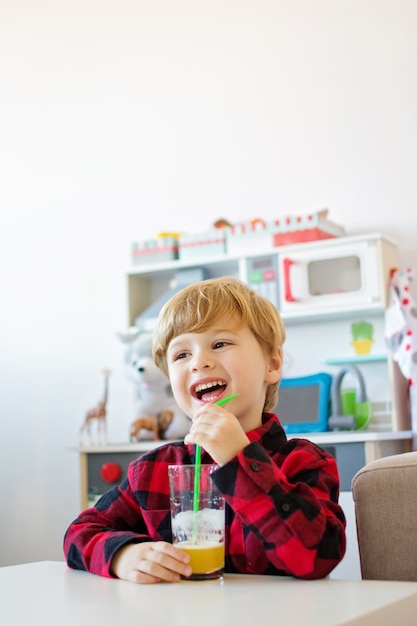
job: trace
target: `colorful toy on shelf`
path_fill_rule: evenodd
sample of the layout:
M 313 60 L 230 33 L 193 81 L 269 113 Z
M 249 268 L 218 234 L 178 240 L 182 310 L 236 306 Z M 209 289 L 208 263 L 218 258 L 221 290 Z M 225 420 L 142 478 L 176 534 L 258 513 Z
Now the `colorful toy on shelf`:
M 125 333 L 118 333 L 118 337 L 127 345 L 125 356 L 125 369 L 127 378 L 134 383 L 137 395 L 134 418 L 130 432 L 130 439 L 149 439 L 149 431 L 153 432 L 153 437 L 159 439 L 165 438 L 170 439 L 182 438 L 189 430 L 190 422 L 179 408 L 174 399 L 168 379 L 155 364 L 152 355 L 152 332 L 141 332 L 134 327 Z
M 404 270 L 392 270 L 389 287 L 389 305 L 386 312 L 385 327 L 385 341 L 392 358 L 397 364 L 408 386 L 411 424 L 413 432 L 413 450 L 417 450 L 417 304 L 411 292 L 411 283 L 414 276 L 414 269 L 408 268 Z
M 151 431 L 153 434 L 153 439 L 157 441 L 165 439 L 165 434 L 167 430 L 172 422 L 174 416 L 173 411 L 165 410 L 155 415 L 140 417 L 131 424 L 130 437 L 130 441 L 139 441 L 143 430 Z
M 212 228 L 205 232 L 196 234 L 184 233 L 179 235 L 178 242 L 179 243 L 178 252 L 179 259 L 188 259 L 192 258 L 220 256 L 226 254 L 226 230 L 231 227 L 231 223 L 223 218 L 219 218 L 213 223 Z
M 345 234 L 343 227 L 335 224 L 327 219 L 328 209 L 324 209 L 317 212 L 304 215 L 297 215 L 285 216 L 272 220 L 254 219 L 246 223 L 236 225 L 226 230 L 226 246 L 228 254 L 238 254 L 271 249 L 275 247 L 338 237 Z
M 206 232 L 198 233 L 161 232 L 153 239 L 133 242 L 131 248 L 131 259 L 133 265 L 151 264 L 168 262 L 179 259 L 183 260 L 188 259 L 226 255 L 237 255 L 274 249 L 275 247 L 338 237 L 345 234 L 344 228 L 334 223 L 328 219 L 328 209 L 323 209 L 316 212 L 303 215 L 287 215 L 271 220 L 267 220 L 257 217 L 243 223 L 233 224 L 224 218 L 218 218 Z
M 217 229 L 223 229 L 229 227 L 233 226 L 232 225 L 227 219 L 223 218 L 219 218 L 213 223 L 213 227 Z
M 368 322 L 364 321 L 358 321 L 351 324 L 351 333 L 353 339 L 351 343 L 357 355 L 366 355 L 370 354 L 372 346 L 374 342 L 373 336 L 374 332 L 374 328 L 372 324 Z
M 178 259 L 178 243 L 179 233 L 162 232 L 156 238 L 132 243 L 131 252 L 132 265 L 137 265 L 167 262 Z
M 184 234 L 179 236 L 179 247 L 178 251 L 180 259 L 184 259 L 224 255 L 226 251 L 226 228 L 214 228 L 206 232 L 195 234 Z
M 103 370 L 104 378 L 104 392 L 102 400 L 93 408 L 87 411 L 83 424 L 80 428 L 79 439 L 80 446 L 85 445 L 85 435 L 87 436 L 89 445 L 105 445 L 107 442 L 107 424 L 106 426 L 107 411 L 106 407 L 108 398 L 108 382 L 111 370 L 107 368 Z M 96 434 L 94 438 L 92 429 L 94 423 L 96 426 Z
M 329 419 L 329 430 L 363 430 L 367 428 L 371 420 L 372 414 L 372 406 L 367 396 L 365 381 L 359 368 L 353 364 L 345 364 L 333 379 L 331 394 L 332 415 Z M 342 382 L 346 375 L 349 375 L 353 380 L 355 386 L 354 389 L 349 388 L 344 390 L 342 388 Z

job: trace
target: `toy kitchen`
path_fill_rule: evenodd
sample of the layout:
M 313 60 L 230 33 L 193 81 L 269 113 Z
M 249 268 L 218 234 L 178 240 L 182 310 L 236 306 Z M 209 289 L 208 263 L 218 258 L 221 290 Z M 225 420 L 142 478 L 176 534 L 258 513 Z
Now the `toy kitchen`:
M 277 305 L 286 327 L 287 337 L 284 347 L 284 368 L 276 411 L 289 437 L 306 437 L 330 451 L 337 460 L 341 481 L 341 491 L 347 494 L 346 509 L 352 509 L 351 481 L 355 473 L 368 462 L 379 457 L 411 450 L 412 440 L 408 382 L 386 346 L 386 311 L 388 306 L 390 277 L 398 267 L 398 249 L 394 241 L 378 233 L 348 236 L 336 231 L 319 213 L 304 227 L 300 219 L 294 228 L 301 236 L 293 242 L 288 237 L 289 227 L 280 232 L 278 222 L 257 224 L 249 229 L 227 228 L 223 231 L 157 243 L 147 255 L 142 245 L 140 255 L 136 244 L 132 251 L 132 264 L 126 275 L 128 310 L 128 325 L 150 330 L 163 301 L 191 281 L 226 275 L 237 276 Z M 143 441 L 136 443 L 124 443 L 80 448 L 82 505 L 87 506 L 112 485 L 103 469 L 112 464 L 120 469 L 119 477 L 125 473 L 128 465 L 138 454 L 164 442 Z M 313 238 L 308 235 L 315 228 Z

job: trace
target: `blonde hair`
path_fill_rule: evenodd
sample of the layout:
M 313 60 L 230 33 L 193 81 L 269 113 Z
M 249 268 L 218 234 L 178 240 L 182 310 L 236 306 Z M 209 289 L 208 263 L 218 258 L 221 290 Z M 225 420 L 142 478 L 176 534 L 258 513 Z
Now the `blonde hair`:
M 285 328 L 278 310 L 268 299 L 256 293 L 240 280 L 232 277 L 224 277 L 197 282 L 186 287 L 172 297 L 160 311 L 153 339 L 153 355 L 156 365 L 168 376 L 167 351 L 171 340 L 181 334 L 203 332 L 222 318 L 237 320 L 237 327 L 247 326 L 253 334 L 264 352 L 268 356 L 278 353 L 282 356 L 282 346 L 286 338 Z M 271 411 L 277 404 L 279 383 L 268 385 L 264 407 L 264 411 Z

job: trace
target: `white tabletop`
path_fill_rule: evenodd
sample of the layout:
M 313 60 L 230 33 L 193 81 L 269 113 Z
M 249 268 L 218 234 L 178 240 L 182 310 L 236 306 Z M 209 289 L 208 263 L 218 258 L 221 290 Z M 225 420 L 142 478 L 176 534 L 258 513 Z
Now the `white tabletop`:
M 405 582 L 321 580 L 317 581 L 305 581 L 282 577 L 225 575 L 223 580 L 190 582 L 184 581 L 174 584 L 139 585 L 123 581 L 103 578 L 82 572 L 69 570 L 63 562 L 42 562 L 0 568 L 0 624 L 7 626 L 88 626 L 95 624 L 102 626 L 266 626 L 270 625 L 316 626 L 415 626 L 417 622 L 417 583 Z

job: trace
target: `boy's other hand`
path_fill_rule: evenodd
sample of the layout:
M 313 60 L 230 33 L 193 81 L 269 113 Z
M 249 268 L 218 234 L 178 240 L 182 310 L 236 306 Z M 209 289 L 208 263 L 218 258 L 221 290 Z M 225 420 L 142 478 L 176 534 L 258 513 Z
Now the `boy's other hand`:
M 112 560 L 111 573 L 118 578 L 138 583 L 147 584 L 162 582 L 178 582 L 182 576 L 188 577 L 193 572 L 189 563 L 190 558 L 186 553 L 167 542 L 161 541 L 157 542 L 145 542 L 125 545 L 117 551 Z

